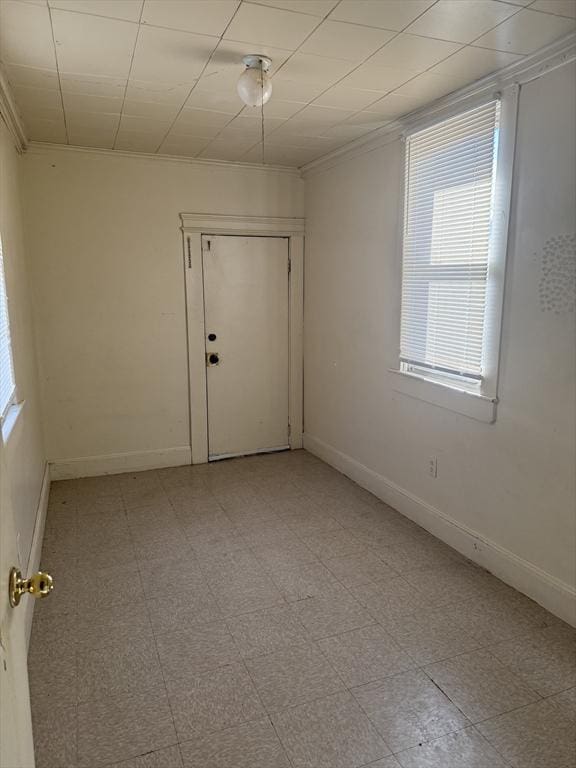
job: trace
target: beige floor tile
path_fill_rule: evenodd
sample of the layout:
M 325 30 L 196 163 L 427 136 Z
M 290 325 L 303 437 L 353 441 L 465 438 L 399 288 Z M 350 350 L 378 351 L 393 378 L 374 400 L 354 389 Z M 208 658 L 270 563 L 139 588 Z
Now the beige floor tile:
M 536 703 L 479 724 L 478 729 L 514 768 L 570 768 L 575 764 L 576 750 L 576 728 L 570 719 L 546 701 Z
M 284 603 L 283 597 L 269 577 L 263 574 L 247 577 L 238 575 L 216 580 L 210 582 L 210 587 L 224 617 L 229 617 L 267 608 Z
M 358 686 L 376 680 L 413 668 L 416 664 L 378 624 L 317 641 L 318 646 L 348 687 Z
M 413 670 L 353 689 L 352 693 L 364 711 L 369 717 L 392 751 L 397 752 L 435 739 L 470 725 L 469 721 L 460 711 L 434 684 L 421 670 Z
M 177 632 L 169 632 L 157 636 L 157 646 L 162 670 L 167 681 L 180 680 L 189 675 L 193 678 L 197 674 L 231 663 L 240 659 L 239 652 L 229 631 L 224 622 L 216 622 L 213 624 L 183 629 Z
M 455 657 L 426 667 L 425 672 L 472 722 L 477 722 L 526 705 L 538 700 L 538 694 L 530 688 L 517 676 L 512 673 L 488 651 L 480 650 Z
M 121 645 L 104 645 L 96 649 L 87 649 L 78 652 L 78 702 L 96 701 L 117 696 L 124 696 L 145 692 L 162 685 L 163 679 L 155 644 L 153 639 L 141 639 L 136 637 Z
M 113 762 L 117 762 L 176 744 L 177 739 L 166 694 L 163 687 L 130 697 L 108 698 L 102 701 L 89 701 L 78 706 L 78 768 L 95 768 Z
M 345 687 L 339 677 L 315 646 L 291 647 L 283 651 L 246 660 L 247 668 L 268 712 L 272 712 L 300 704 L 341 690 Z
M 393 578 L 398 575 L 374 553 L 368 550 L 353 554 L 324 560 L 325 565 L 344 586 L 351 587 L 372 583 L 376 583 L 388 579 Z
M 559 711 L 576 722 L 576 687 L 574 687 L 554 695 L 546 699 L 547 702 L 558 708 Z
M 270 720 L 264 719 L 228 729 L 218 733 L 197 740 L 184 742 L 180 746 L 185 768 L 291 768 Z
M 75 706 L 64 706 L 53 696 L 47 695 L 40 697 L 32 691 L 32 720 L 34 744 L 36 756 L 36 768 L 77 768 L 77 710 Z
M 492 746 L 473 727 L 442 737 L 430 743 L 414 747 L 395 755 L 402 768 L 507 768 L 506 764 Z
M 250 721 L 260 719 L 266 714 L 249 675 L 243 663 L 233 663 L 193 677 L 188 675 L 184 680 L 173 680 L 168 683 L 168 695 L 179 740 L 186 741 Z
M 309 536 L 304 537 L 304 541 L 311 551 L 313 551 L 320 559 L 325 560 L 335 557 L 340 557 L 360 552 L 364 550 L 365 546 L 354 537 L 349 531 L 343 529 L 341 530 L 321 531 Z
M 439 605 L 444 605 L 468 599 L 475 599 L 479 600 L 496 592 L 502 588 L 502 583 L 495 577 L 480 568 L 455 562 L 436 567 L 411 570 L 403 574 L 406 580 L 423 594 L 429 602 Z
M 213 595 L 207 586 L 202 586 L 188 589 L 179 594 L 170 594 L 164 597 L 159 597 L 148 601 L 147 605 L 153 630 L 157 634 L 180 629 L 186 627 L 217 621 L 222 618 L 221 612 Z
M 548 696 L 576 685 L 576 631 L 571 628 L 555 625 L 547 628 L 535 630 L 514 639 L 490 647 L 490 651 L 513 672 L 542 696 Z
M 373 618 L 384 625 L 389 622 L 399 617 L 409 615 L 419 611 L 425 610 L 429 607 L 429 603 L 418 591 L 399 576 L 374 583 L 365 584 L 350 588 L 351 592 L 362 605 L 366 608 Z
M 181 559 L 165 559 L 140 561 L 138 565 L 145 597 L 149 599 L 164 597 L 168 594 L 176 595 L 201 588 L 206 584 L 206 580 L 198 562 L 191 555 Z
M 178 746 L 168 747 L 168 748 L 155 751 L 118 763 L 114 763 L 114 768 L 182 768 L 183 765 L 179 748 Z
M 294 646 L 309 645 L 309 638 L 304 627 L 289 607 L 279 606 L 227 619 L 227 623 L 243 658 L 248 658 L 278 652 Z
M 319 639 L 327 637 L 374 624 L 374 619 L 355 598 L 346 592 L 316 597 L 293 603 L 295 613 L 306 628 L 312 638 Z
M 281 566 L 269 569 L 270 576 L 278 589 L 289 603 L 312 597 L 327 596 L 337 593 L 342 593 L 342 586 L 328 569 L 320 561 L 293 566 Z
M 272 719 L 278 734 L 295 768 L 349 768 L 353 766 L 362 766 L 390 754 L 390 751 L 369 720 L 349 693 L 343 692 L 275 714 Z
M 80 607 L 75 618 L 75 623 L 70 636 L 74 641 L 78 649 L 98 648 L 103 645 L 113 644 L 117 645 L 128 644 L 136 638 L 143 639 L 152 637 L 152 628 L 146 603 L 142 600 L 131 603 L 119 604 L 93 608 L 88 604 Z

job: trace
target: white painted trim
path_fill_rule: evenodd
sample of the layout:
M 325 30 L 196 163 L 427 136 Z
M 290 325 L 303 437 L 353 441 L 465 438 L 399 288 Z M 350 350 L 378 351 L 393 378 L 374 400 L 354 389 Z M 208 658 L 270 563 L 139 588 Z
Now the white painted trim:
M 182 230 L 187 233 L 239 235 L 257 235 L 264 236 L 269 235 L 289 237 L 293 235 L 303 234 L 305 227 L 305 218 L 254 216 L 244 216 L 220 214 L 188 213 L 181 213 Z
M 349 159 L 375 150 L 398 139 L 408 129 L 435 114 L 440 119 L 457 105 L 464 109 L 466 104 L 478 99 L 486 98 L 490 93 L 514 85 L 524 84 L 574 60 L 576 56 L 576 32 L 568 35 L 521 60 L 435 101 L 337 149 L 304 165 L 300 169 L 304 178 L 314 173 L 324 171 Z
M 53 459 L 49 461 L 51 480 L 60 480 L 149 470 L 158 468 L 179 466 L 191 464 L 191 453 L 189 445 L 177 447 L 135 452 L 130 452 L 66 459 Z
M 202 235 L 278 236 L 288 238 L 291 267 L 289 283 L 289 399 L 290 449 L 302 448 L 303 416 L 303 332 L 304 234 L 305 222 L 304 218 L 248 216 L 202 213 L 181 213 L 186 297 L 186 313 L 188 356 L 190 439 L 192 464 L 206 463 L 208 459 L 208 432 L 205 354 L 205 337 L 202 244 Z
M 310 434 L 304 434 L 304 448 L 334 467 L 385 502 L 441 540 L 519 591 L 527 595 L 551 612 L 576 627 L 576 589 L 465 525 L 458 522 L 448 515 L 371 469 Z
M 115 150 L 93 147 L 86 147 L 55 143 L 32 141 L 27 146 L 27 152 L 36 155 L 46 154 L 54 151 L 83 153 L 101 156 L 117 157 L 162 162 L 191 165 L 199 167 L 208 167 L 212 169 L 220 168 L 226 170 L 235 169 L 244 171 L 249 170 L 260 172 L 287 174 L 300 178 L 301 174 L 299 168 L 286 166 L 236 162 L 203 158 L 198 158 L 183 156 L 145 153 L 122 150 Z
M 46 463 L 44 469 L 42 484 L 36 512 L 35 523 L 31 547 L 25 571 L 26 577 L 39 570 L 41 560 L 41 556 L 50 487 L 50 471 L 48 463 Z M 35 605 L 37 601 L 32 599 L 25 600 L 25 611 L 24 622 L 26 643 L 27 647 L 29 646 L 30 636 Z
M 22 122 L 8 81 L 0 65 L 0 115 L 6 124 L 9 131 L 14 139 L 17 150 L 22 153 L 26 148 L 28 144 L 25 130 Z

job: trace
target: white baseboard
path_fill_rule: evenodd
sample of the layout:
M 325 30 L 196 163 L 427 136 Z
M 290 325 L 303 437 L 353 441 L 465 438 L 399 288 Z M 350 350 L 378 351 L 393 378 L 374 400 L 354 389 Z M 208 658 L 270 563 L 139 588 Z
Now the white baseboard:
M 304 448 L 334 467 L 392 507 L 476 563 L 489 571 L 506 583 L 533 599 L 552 613 L 576 627 L 576 590 L 540 568 L 457 521 L 436 508 L 340 451 L 309 434 L 304 434 Z
M 33 534 L 31 547 L 25 573 L 27 577 L 39 569 L 47 510 L 50 486 L 50 472 L 48 462 L 45 465 L 40 495 L 37 506 L 34 530 Z M 31 632 L 34 608 L 36 600 L 28 598 L 24 601 L 25 609 L 25 616 L 24 621 L 26 643 L 28 647 Z
M 137 452 L 132 452 L 66 459 L 59 459 L 49 460 L 51 480 L 61 480 L 147 470 L 191 464 L 191 450 L 189 445 L 171 448 Z

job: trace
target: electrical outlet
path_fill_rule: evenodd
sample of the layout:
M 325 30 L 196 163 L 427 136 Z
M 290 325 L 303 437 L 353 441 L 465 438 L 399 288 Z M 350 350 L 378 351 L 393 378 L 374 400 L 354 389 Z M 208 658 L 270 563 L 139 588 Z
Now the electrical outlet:
M 438 473 L 437 462 L 437 457 L 431 457 L 428 462 L 428 475 L 433 478 L 437 478 Z

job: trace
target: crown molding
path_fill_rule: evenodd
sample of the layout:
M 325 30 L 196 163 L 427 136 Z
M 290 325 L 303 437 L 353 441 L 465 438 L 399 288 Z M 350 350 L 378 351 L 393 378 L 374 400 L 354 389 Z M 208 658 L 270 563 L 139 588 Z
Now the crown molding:
M 228 234 L 233 233 L 240 234 L 289 236 L 304 235 L 305 227 L 305 218 L 288 217 L 250 216 L 202 213 L 181 213 L 182 231 L 186 233 L 193 233 Z
M 67 153 L 79 153 L 130 159 L 191 165 L 200 167 L 221 168 L 227 170 L 233 169 L 254 171 L 268 173 L 272 172 L 286 174 L 301 178 L 301 171 L 295 167 L 237 162 L 204 158 L 195 158 L 184 156 L 145 153 L 89 147 L 43 142 L 31 141 L 27 147 L 27 154 L 40 155 L 55 151 Z
M 517 62 L 485 77 L 402 117 L 304 165 L 300 169 L 304 178 L 335 166 L 346 160 L 375 150 L 400 138 L 404 132 L 423 120 L 448 111 L 458 104 L 488 97 L 495 92 L 514 85 L 522 85 L 576 59 L 576 33 L 572 32 L 564 37 Z
M 14 140 L 17 149 L 20 153 L 24 152 L 28 144 L 26 135 L 10 86 L 2 68 L 0 64 L 0 115 L 4 121 Z

